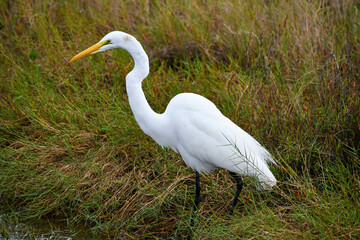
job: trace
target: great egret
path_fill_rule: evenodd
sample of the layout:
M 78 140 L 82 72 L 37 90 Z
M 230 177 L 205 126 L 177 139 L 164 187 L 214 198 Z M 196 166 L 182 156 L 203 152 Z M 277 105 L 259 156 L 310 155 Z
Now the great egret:
M 142 130 L 159 144 L 164 147 L 168 147 L 180 154 L 187 165 L 195 171 L 196 177 L 196 192 L 194 205 L 196 211 L 200 200 L 200 182 L 199 173 L 209 173 L 216 168 L 223 168 L 228 170 L 237 182 L 237 189 L 229 213 L 231 215 L 236 204 L 243 185 L 241 178 L 235 174 L 254 176 L 258 181 L 256 185 L 258 189 L 269 189 L 276 184 L 276 180 L 269 168 L 268 163 L 275 163 L 269 152 L 263 147 L 251 136 L 222 114 L 212 102 L 202 96 L 191 93 L 182 93 L 175 96 L 169 103 L 164 113 L 160 114 L 153 111 L 147 101 L 141 87 L 142 81 L 149 75 L 149 59 L 142 46 L 132 35 L 119 31 L 114 31 L 107 34 L 96 44 L 73 57 L 70 62 L 92 53 L 96 53 L 116 48 L 121 48 L 129 52 L 134 60 L 135 65 L 133 69 L 126 77 L 126 88 L 130 105 L 136 120 Z

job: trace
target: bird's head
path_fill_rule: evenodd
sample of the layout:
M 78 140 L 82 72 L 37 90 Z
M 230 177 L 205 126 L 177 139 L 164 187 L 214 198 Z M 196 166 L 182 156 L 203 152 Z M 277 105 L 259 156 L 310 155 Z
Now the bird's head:
M 138 42 L 134 37 L 126 33 L 119 31 L 113 31 L 104 36 L 100 41 L 92 46 L 81 52 L 72 58 L 69 62 L 69 63 L 83 57 L 87 55 L 96 53 L 104 51 L 115 48 L 121 48 L 128 51 L 129 52 L 131 52 L 131 48 L 135 47 L 135 46 Z

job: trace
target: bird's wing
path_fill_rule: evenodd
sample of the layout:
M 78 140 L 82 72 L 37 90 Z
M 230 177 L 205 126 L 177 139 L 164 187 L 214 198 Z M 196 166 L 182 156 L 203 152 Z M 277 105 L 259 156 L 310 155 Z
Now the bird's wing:
M 273 176 L 268 168 L 267 163 L 274 161 L 268 151 L 263 147 L 251 136 L 235 124 L 221 113 L 212 102 L 200 96 L 196 95 L 194 96 L 184 96 L 175 103 L 171 113 L 171 119 L 177 138 L 178 145 L 177 148 L 187 164 L 195 170 L 202 172 L 209 172 L 218 167 L 242 174 L 256 176 L 260 173 Z

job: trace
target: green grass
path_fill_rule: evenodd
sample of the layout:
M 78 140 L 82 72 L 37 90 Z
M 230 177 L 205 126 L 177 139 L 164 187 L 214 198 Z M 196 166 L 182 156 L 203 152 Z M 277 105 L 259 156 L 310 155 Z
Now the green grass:
M 1 211 L 29 219 L 43 217 L 68 218 L 72 223 L 87 223 L 95 233 L 110 237 L 180 239 L 192 233 L 194 239 L 354 239 L 360 238 L 360 158 L 360 96 L 360 29 L 359 4 L 355 1 L 298 1 L 286 3 L 279 1 L 217 1 L 206 3 L 194 0 L 184 1 L 76 1 L 1 1 L 0 6 L 0 63 L 1 67 L 0 96 L 0 185 Z M 211 175 L 201 175 L 202 197 L 195 227 L 189 230 L 192 202 L 195 190 L 193 173 L 183 162 L 180 156 L 169 150 L 164 150 L 142 132 L 136 123 L 128 104 L 124 78 L 133 65 L 130 55 L 120 50 L 95 55 L 67 65 L 67 61 L 77 53 L 95 43 L 111 30 L 122 30 L 135 36 L 143 45 L 151 59 L 151 73 L 142 85 L 148 100 L 155 111 L 162 112 L 172 97 L 181 92 L 199 93 L 214 102 L 223 113 L 266 146 L 280 164 L 271 168 L 280 182 L 271 192 L 257 192 L 248 178 L 233 217 L 227 222 L 227 211 L 235 190 L 235 184 L 226 171 L 220 170 Z

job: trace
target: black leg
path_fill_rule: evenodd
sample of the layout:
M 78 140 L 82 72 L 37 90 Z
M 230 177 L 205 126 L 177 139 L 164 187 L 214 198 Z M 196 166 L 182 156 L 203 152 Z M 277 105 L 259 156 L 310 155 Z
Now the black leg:
M 236 205 L 236 204 L 238 200 L 238 198 L 243 186 L 243 182 L 241 178 L 237 175 L 235 174 L 237 173 L 231 172 L 229 171 L 232 176 L 236 181 L 237 183 L 237 187 L 235 195 L 231 206 L 229 210 L 229 215 L 232 215 L 233 214 L 233 210 Z
M 196 187 L 196 193 L 194 201 L 194 212 L 198 210 L 198 206 L 200 201 L 200 181 L 199 174 L 196 170 L 195 172 L 196 176 L 196 183 L 195 181 Z
M 194 202 L 194 206 L 192 215 L 194 215 L 194 213 L 198 210 L 198 206 L 200 201 L 200 179 L 199 174 L 196 170 L 195 172 L 196 176 L 196 183 L 195 181 L 196 187 L 196 192 Z M 191 227 L 195 226 L 194 225 L 194 216 L 191 216 L 190 228 Z

